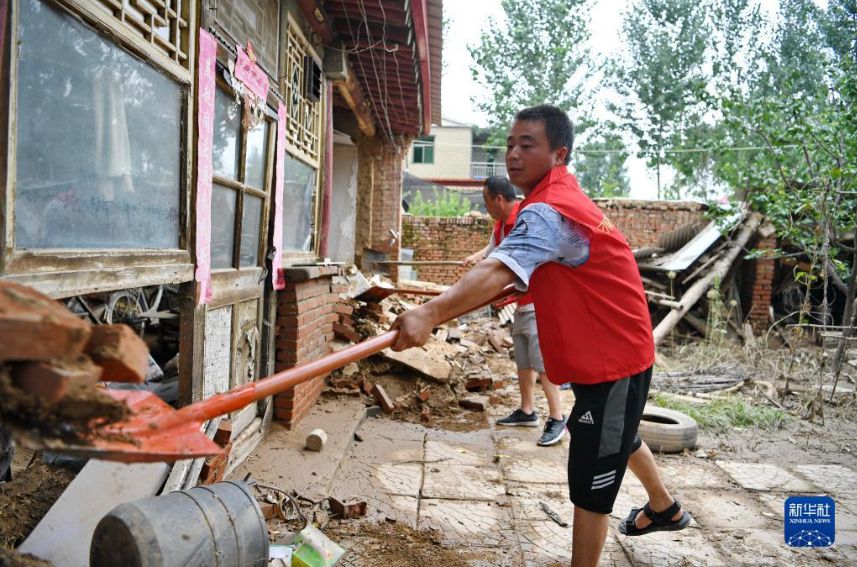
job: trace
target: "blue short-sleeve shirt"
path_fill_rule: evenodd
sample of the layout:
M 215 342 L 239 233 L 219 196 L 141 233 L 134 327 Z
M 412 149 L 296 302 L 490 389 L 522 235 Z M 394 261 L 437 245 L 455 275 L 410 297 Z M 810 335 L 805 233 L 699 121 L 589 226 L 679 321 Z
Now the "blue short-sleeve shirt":
M 546 203 L 534 203 L 519 211 L 514 228 L 499 245 L 491 251 L 489 257 L 499 260 L 516 275 L 516 287 L 521 291 L 526 291 L 531 276 L 538 267 L 548 262 L 557 262 L 570 267 L 582 266 L 589 258 L 590 242 L 584 229 Z

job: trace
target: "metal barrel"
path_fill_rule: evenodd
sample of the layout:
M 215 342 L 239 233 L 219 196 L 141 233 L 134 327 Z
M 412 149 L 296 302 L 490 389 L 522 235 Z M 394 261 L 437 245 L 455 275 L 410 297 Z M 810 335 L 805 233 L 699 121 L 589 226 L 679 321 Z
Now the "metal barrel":
M 196 566 L 235 567 L 264 566 L 268 564 L 269 546 L 267 529 L 263 515 L 247 484 L 240 481 L 228 481 L 143 499 L 117 506 L 100 521 L 94 532 L 90 549 L 90 562 L 91 566 L 156 567 L 189 567 Z

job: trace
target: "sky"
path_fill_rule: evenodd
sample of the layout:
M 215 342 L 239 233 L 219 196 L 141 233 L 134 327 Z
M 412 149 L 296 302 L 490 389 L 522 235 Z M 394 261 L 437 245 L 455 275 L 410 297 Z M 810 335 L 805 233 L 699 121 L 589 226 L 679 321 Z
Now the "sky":
M 472 99 L 482 92 L 481 87 L 473 80 L 470 69 L 472 62 L 467 46 L 478 42 L 481 31 L 487 27 L 488 18 L 502 19 L 503 15 L 500 0 L 447 0 L 444 4 L 444 16 L 449 20 L 450 28 L 446 34 L 444 48 L 444 71 L 442 79 L 442 112 L 444 118 L 485 127 L 488 123 L 488 117 L 478 110 Z M 592 15 L 592 50 L 606 54 L 618 49 L 621 20 L 621 14 L 628 0 L 597 0 Z M 657 195 L 656 179 L 653 172 L 648 171 L 643 161 L 632 156 L 626 163 L 631 183 L 631 198 L 654 199 Z
M 459 122 L 484 126 L 488 125 L 488 117 L 478 110 L 472 100 L 482 92 L 481 87 L 473 80 L 470 69 L 472 62 L 467 46 L 478 42 L 482 30 L 486 29 L 489 17 L 502 20 L 503 16 L 500 0 L 445 0 L 444 5 L 444 17 L 449 20 L 450 28 L 445 36 L 444 53 L 444 71 L 442 79 L 442 113 L 444 118 Z M 607 55 L 619 49 L 621 44 L 620 35 L 622 15 L 630 0 L 596 0 L 593 10 L 591 31 L 592 35 L 591 48 L 593 52 Z M 631 186 L 630 198 L 654 199 L 658 196 L 655 172 L 648 169 L 642 160 L 632 155 L 626 164 Z M 770 18 L 776 10 L 776 0 L 761 0 L 760 4 Z M 664 186 L 671 181 L 669 172 L 664 172 Z

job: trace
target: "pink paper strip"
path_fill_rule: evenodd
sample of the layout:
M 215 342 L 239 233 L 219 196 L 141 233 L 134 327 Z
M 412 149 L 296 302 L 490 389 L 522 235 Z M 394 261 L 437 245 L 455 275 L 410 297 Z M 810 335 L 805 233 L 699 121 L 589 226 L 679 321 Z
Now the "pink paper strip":
M 212 297 L 210 245 L 211 238 L 212 155 L 215 94 L 216 56 L 217 44 L 216 39 L 203 29 L 200 29 L 198 68 L 198 133 L 197 156 L 196 236 L 196 280 L 199 284 L 198 305 L 206 304 Z
M 276 146 L 276 164 L 275 175 L 273 244 L 275 251 L 272 261 L 272 282 L 274 289 L 280 290 L 285 288 L 285 280 L 282 268 L 283 214 L 284 171 L 285 147 L 286 110 L 281 102 L 278 107 L 277 139 Z
M 243 49 L 237 45 L 238 58 L 235 67 L 235 77 L 246 85 L 250 91 L 264 101 L 266 99 L 269 88 L 269 84 L 267 75 L 259 66 L 252 62 Z

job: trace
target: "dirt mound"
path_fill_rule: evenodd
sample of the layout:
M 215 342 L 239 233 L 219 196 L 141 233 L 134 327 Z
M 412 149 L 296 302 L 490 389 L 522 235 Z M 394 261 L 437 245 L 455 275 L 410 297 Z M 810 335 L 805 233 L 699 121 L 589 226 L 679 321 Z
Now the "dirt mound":
M 74 477 L 74 473 L 63 469 L 55 468 L 40 462 L 36 462 L 16 476 L 12 481 L 0 484 L 0 549 L 19 546 L 47 512 Z M 4 565 L 5 558 L 0 554 L 0 565 Z M 17 565 L 22 563 L 9 562 L 8 565 Z

